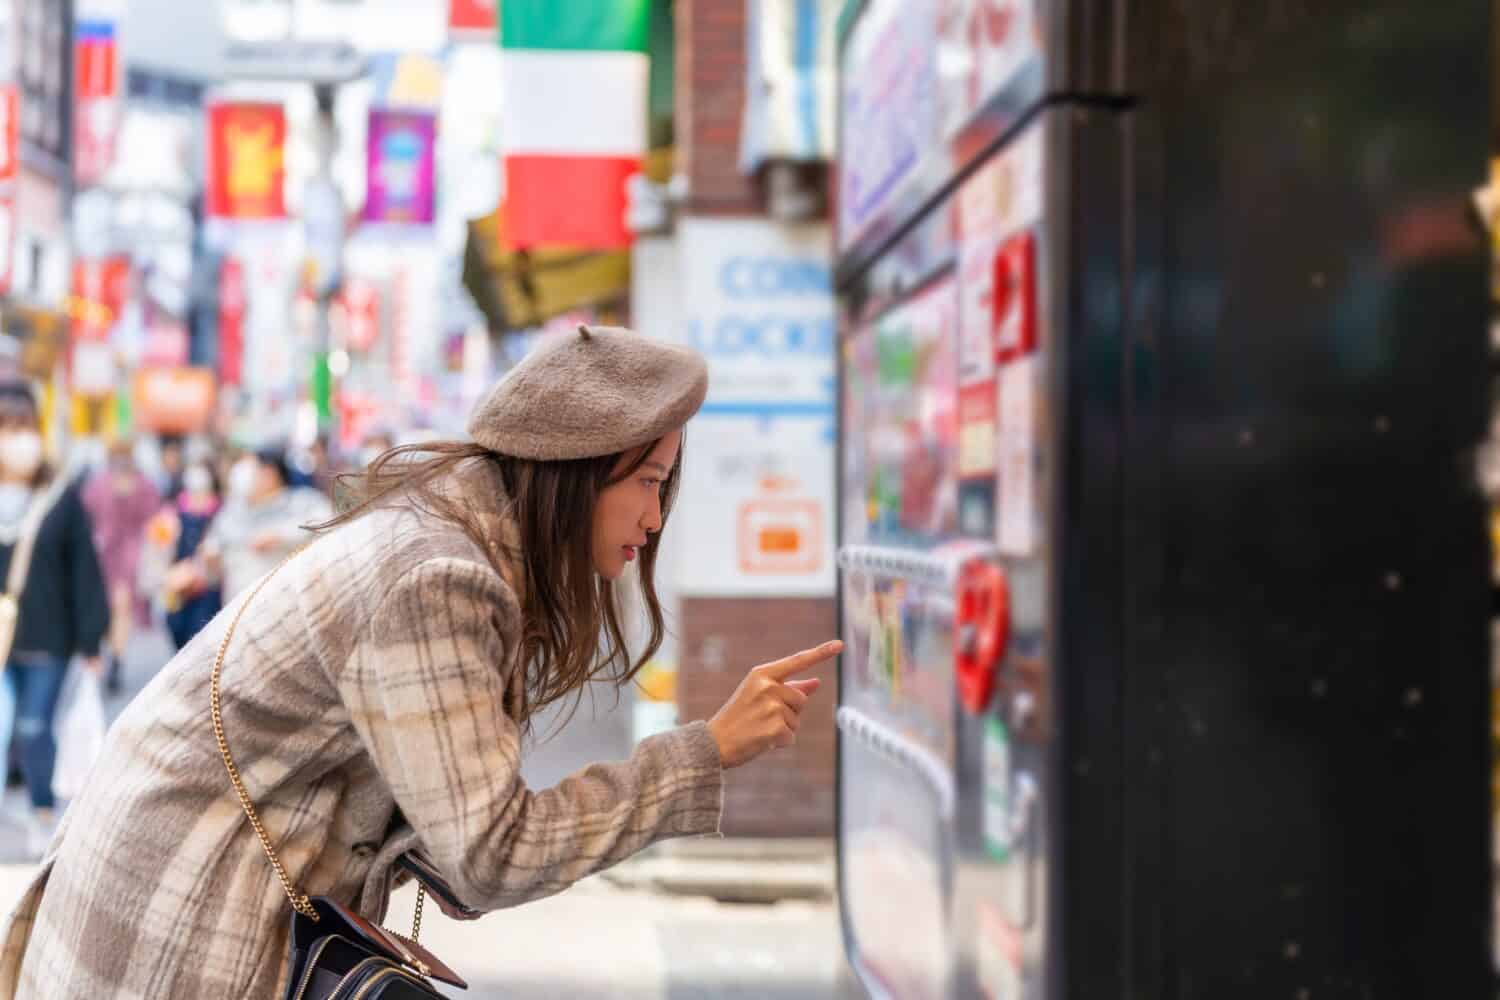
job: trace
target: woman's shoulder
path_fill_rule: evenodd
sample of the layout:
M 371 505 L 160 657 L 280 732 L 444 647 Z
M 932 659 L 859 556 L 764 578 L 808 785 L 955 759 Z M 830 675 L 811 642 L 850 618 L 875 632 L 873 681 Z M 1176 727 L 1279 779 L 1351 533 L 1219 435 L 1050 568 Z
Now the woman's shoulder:
M 310 550 L 315 555 L 310 571 L 320 574 L 336 567 L 335 574 L 354 578 L 361 585 L 373 585 L 377 593 L 385 594 L 398 587 L 411 587 L 418 579 L 424 587 L 441 589 L 449 587 L 480 588 L 513 601 L 509 586 L 476 542 L 455 524 L 402 509 L 376 509 L 319 537 Z

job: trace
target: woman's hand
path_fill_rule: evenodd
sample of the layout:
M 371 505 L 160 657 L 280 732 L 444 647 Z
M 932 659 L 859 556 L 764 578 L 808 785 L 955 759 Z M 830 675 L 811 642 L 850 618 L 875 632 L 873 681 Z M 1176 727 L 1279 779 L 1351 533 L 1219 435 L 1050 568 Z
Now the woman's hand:
M 791 679 L 796 675 L 838 655 L 844 645 L 836 640 L 752 669 L 728 701 L 708 723 L 708 728 L 718 745 L 724 769 L 733 768 L 749 762 L 767 750 L 794 745 L 802 710 L 822 682 L 817 678 Z

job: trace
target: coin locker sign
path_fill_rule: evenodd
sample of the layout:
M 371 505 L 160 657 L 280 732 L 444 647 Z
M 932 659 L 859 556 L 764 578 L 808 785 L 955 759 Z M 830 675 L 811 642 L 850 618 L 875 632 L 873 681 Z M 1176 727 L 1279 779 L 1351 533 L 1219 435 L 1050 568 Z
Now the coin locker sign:
M 681 224 L 680 247 L 686 306 L 683 339 L 706 357 L 710 370 L 709 398 L 687 431 L 682 488 L 672 530 L 683 533 L 678 591 L 688 596 L 829 596 L 834 588 L 834 307 L 828 263 L 830 235 L 825 225 L 791 225 L 760 220 L 690 219 Z

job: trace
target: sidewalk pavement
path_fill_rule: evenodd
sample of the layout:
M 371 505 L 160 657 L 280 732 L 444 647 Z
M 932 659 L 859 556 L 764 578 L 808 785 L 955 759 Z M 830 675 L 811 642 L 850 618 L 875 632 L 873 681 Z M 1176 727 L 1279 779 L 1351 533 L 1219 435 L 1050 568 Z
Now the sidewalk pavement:
M 618 887 L 687 896 L 701 896 L 726 903 L 774 903 L 789 900 L 832 902 L 836 891 L 835 847 L 832 839 L 810 838 L 785 839 L 701 838 L 666 841 L 603 873 L 601 878 Z

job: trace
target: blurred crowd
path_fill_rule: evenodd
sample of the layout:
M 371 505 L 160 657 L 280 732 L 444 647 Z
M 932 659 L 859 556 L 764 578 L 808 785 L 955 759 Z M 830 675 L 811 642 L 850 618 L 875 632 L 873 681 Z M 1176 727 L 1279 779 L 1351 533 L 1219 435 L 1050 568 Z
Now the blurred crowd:
M 96 700 L 127 695 L 124 665 L 131 655 L 133 681 L 164 663 L 142 665 L 131 636 L 151 629 L 168 637 L 173 649 L 185 647 L 227 602 L 297 549 L 308 537 L 303 527 L 332 517 L 334 479 L 386 450 L 395 443 L 387 433 L 372 434 L 357 454 L 338 462 L 321 438 L 303 447 L 192 438 L 120 437 L 106 442 L 80 441 L 65 455 L 47 455 L 36 396 L 26 382 L 0 382 L 0 568 L 7 574 L 4 601 L 14 601 L 15 625 L 0 690 L 0 746 L 6 751 L 6 790 L 25 787 L 25 809 L 12 810 L 26 830 L 26 854 L 39 858 L 56 825 L 59 759 L 69 739 L 84 740 L 90 733 L 58 724 L 63 693 L 99 691 Z

